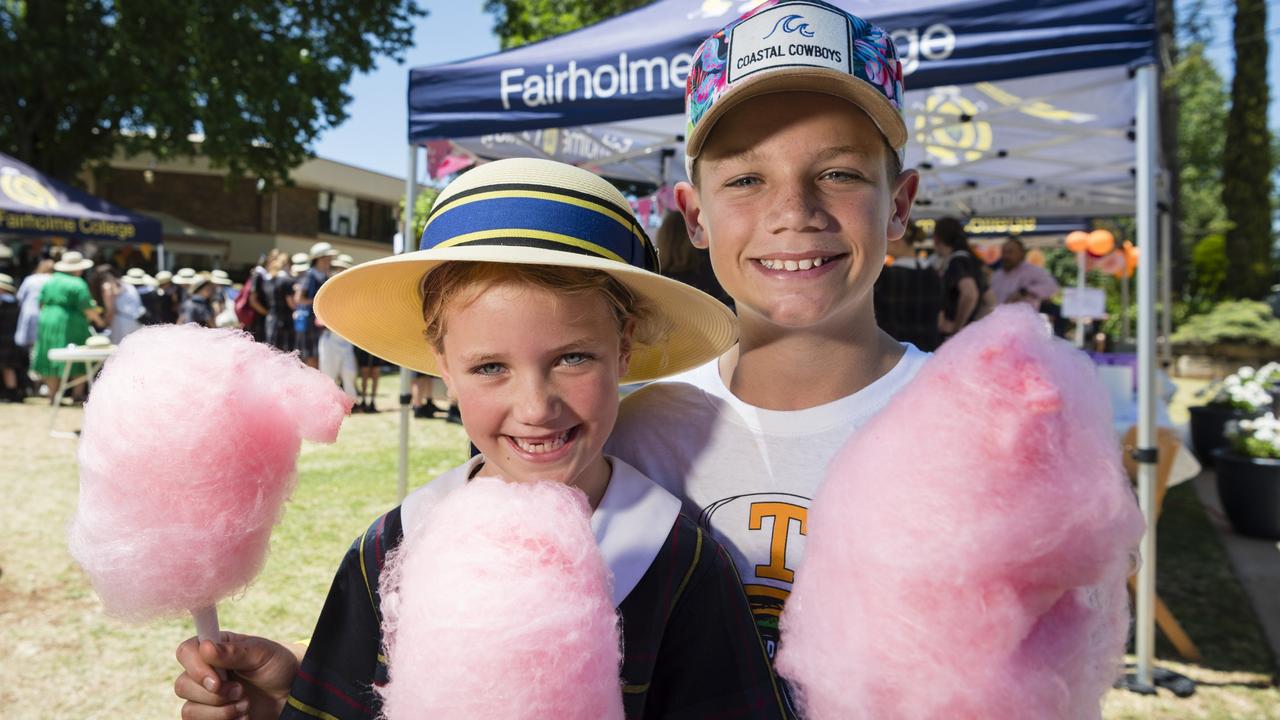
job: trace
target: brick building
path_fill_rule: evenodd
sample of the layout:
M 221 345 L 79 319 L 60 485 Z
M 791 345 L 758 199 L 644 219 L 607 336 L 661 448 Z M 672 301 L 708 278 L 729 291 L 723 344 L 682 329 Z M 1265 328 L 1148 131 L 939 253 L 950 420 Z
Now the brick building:
M 164 226 L 165 267 L 225 268 L 236 275 L 254 265 L 262 254 L 276 246 L 289 253 L 306 252 L 313 243 L 324 240 L 361 262 L 389 255 L 397 229 L 398 209 L 405 188 L 403 179 L 320 158 L 311 159 L 290 173 L 294 185 L 262 192 L 252 177 L 229 182 L 226 171 L 211 167 L 203 157 L 158 161 L 146 155 L 128 158 L 118 157 L 88 185 L 90 192 L 116 204 L 157 217 Z

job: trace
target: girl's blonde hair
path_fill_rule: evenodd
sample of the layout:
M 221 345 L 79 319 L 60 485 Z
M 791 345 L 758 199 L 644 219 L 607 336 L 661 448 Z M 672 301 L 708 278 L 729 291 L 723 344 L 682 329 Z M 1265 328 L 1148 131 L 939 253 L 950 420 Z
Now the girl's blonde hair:
M 670 323 L 654 309 L 650 303 L 607 273 L 599 270 L 559 266 L 482 262 L 447 262 L 426 273 L 421 282 L 423 316 L 426 324 L 425 339 L 437 352 L 442 352 L 447 310 L 453 303 L 469 303 L 490 287 L 504 283 L 527 284 L 567 296 L 596 294 L 607 303 L 616 321 L 619 334 L 623 332 L 628 322 L 634 322 L 633 344 L 658 345 L 669 331 Z

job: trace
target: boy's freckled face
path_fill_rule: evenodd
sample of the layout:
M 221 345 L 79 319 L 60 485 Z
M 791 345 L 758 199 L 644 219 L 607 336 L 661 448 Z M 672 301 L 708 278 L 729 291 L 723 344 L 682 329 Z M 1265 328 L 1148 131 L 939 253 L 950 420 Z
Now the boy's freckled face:
M 485 475 L 498 474 L 510 482 L 549 480 L 582 487 L 609 475 L 601 452 L 616 420 L 619 402 L 618 380 L 625 373 L 627 361 L 617 323 L 606 302 L 596 294 L 561 296 L 535 286 L 500 284 L 485 289 L 474 301 L 447 308 L 441 365 L 447 381 L 458 401 L 467 434 L 486 459 Z
M 906 227 L 894 214 L 897 179 L 887 177 L 887 148 L 878 129 L 866 114 L 845 100 L 817 93 L 777 93 L 760 96 L 731 110 L 716 125 L 700 157 L 698 189 L 694 198 L 717 278 L 736 301 L 744 321 L 755 316 L 778 326 L 815 328 L 826 323 L 845 324 L 860 307 L 870 307 L 869 297 L 885 257 L 887 236 L 900 236 Z

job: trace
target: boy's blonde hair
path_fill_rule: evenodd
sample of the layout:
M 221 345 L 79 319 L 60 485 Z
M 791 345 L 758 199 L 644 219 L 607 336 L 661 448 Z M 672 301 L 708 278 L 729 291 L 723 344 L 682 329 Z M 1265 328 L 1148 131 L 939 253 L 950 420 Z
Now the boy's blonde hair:
M 607 273 L 592 269 L 560 266 L 486 262 L 447 262 L 426 273 L 421 280 L 422 308 L 427 343 L 438 352 L 442 352 L 447 310 L 454 303 L 472 301 L 488 288 L 504 283 L 527 284 L 567 296 L 596 294 L 607 303 L 617 323 L 618 332 L 622 334 L 628 322 L 634 322 L 632 343 L 652 346 L 662 343 L 670 329 L 670 323 L 654 309 L 650 303 Z

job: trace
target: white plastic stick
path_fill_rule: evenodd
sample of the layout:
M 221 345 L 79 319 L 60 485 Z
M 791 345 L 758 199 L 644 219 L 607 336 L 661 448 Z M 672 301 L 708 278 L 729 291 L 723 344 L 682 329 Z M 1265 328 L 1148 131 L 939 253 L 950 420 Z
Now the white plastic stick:
M 204 608 L 190 611 L 196 624 L 197 636 L 199 641 L 209 640 L 215 643 L 220 642 L 221 636 L 216 606 L 211 606 Z M 227 680 L 226 671 L 220 668 L 215 668 L 221 680 Z

